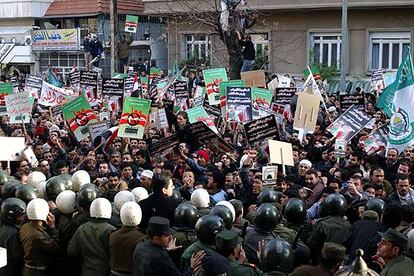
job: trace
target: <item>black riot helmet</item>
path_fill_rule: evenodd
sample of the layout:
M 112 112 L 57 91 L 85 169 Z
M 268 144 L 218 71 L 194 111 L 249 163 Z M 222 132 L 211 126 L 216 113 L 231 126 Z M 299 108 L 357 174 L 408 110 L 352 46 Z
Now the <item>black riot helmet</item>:
M 63 183 L 66 187 L 66 189 L 68 189 L 72 190 L 73 188 L 72 176 L 69 174 L 62 174 L 57 176 L 62 183 L 63 181 Z
M 88 210 L 93 200 L 99 197 L 100 197 L 100 192 L 97 186 L 94 184 L 88 183 L 90 184 L 84 184 L 80 189 L 77 196 L 78 205 L 83 208 Z
M 7 183 L 10 177 L 9 174 L 5 171 L 4 170 L 0 170 L 0 186 L 1 186 L 5 185 L 6 181 Z
M 275 191 L 268 188 L 264 188 L 257 197 L 257 204 L 260 205 L 264 203 L 275 203 L 279 202 L 279 194 Z
M 296 225 L 302 224 L 306 218 L 307 214 L 307 210 L 306 209 L 305 204 L 301 199 L 295 198 L 291 198 L 286 205 L 284 211 L 284 215 L 287 221 Z
M 229 208 L 223 205 L 216 205 L 212 207 L 209 213 L 209 215 L 214 215 L 218 216 L 223 219 L 224 222 L 227 229 L 231 229 L 232 228 L 234 219 L 231 211 Z
M 188 202 L 184 202 L 177 206 L 174 213 L 174 222 L 175 226 L 182 228 L 189 229 L 194 229 L 197 221 L 199 217 L 198 210 L 194 205 Z
M 1 212 L 0 210 L 2 220 L 8 224 L 13 225 L 17 224 L 16 221 L 17 216 L 26 214 L 26 203 L 21 200 L 17 198 L 11 197 L 13 198 L 9 198 L 2 202 L 1 207 Z
M 365 210 L 370 210 L 375 211 L 378 215 L 380 218 L 383 213 L 385 207 L 385 203 L 382 199 L 374 198 L 369 200 L 368 200 L 367 204 L 366 202 Z
M 322 209 L 323 213 L 329 216 L 341 216 L 345 215 L 347 208 L 347 202 L 344 196 L 338 193 L 334 193 L 336 194 L 330 194 L 326 197 L 322 203 Z
M 22 185 L 16 189 L 15 196 L 15 197 L 20 199 L 26 203 L 27 205 L 32 199 L 36 198 L 40 197 L 39 196 L 38 190 L 33 186 L 29 184 L 24 184 L 26 185 Z
M 264 203 L 258 207 L 255 212 L 255 227 L 257 230 L 269 233 L 273 230 L 280 221 L 280 218 L 279 213 L 277 209 L 273 204 L 269 203 Z
M 199 218 L 195 226 L 196 233 L 198 238 L 202 243 L 211 245 L 215 245 L 215 235 L 219 232 L 225 229 L 225 225 L 223 219 L 218 216 L 214 215 L 206 215 L 200 218 Z
M 15 197 L 15 193 L 17 189 L 23 185 L 21 182 L 14 178 L 9 178 L 9 179 L 4 185 L 2 191 L 2 198 L 5 199 L 13 197 Z
M 173 192 L 171 197 L 177 202 L 181 202 L 179 203 L 183 202 L 183 198 L 179 190 L 180 189 L 173 189 Z
M 278 237 L 266 242 L 261 258 L 262 272 L 283 272 L 288 273 L 292 272 L 293 268 L 293 262 L 294 256 L 291 247 L 288 242 L 281 238 Z
M 60 176 L 55 176 L 51 178 L 46 182 L 46 193 L 48 200 L 52 201 L 54 202 L 59 194 L 60 193 L 65 190 L 69 190 L 69 187 L 68 187 Z

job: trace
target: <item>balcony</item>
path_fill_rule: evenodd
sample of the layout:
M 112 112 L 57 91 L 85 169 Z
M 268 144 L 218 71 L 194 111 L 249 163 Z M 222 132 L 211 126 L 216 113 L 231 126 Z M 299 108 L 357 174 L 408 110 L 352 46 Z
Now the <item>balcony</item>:
M 46 11 L 49 6 L 54 0 L 16 0 L 18 1 L 12 0 L 0 0 L 0 19 L 38 18 L 43 17 Z

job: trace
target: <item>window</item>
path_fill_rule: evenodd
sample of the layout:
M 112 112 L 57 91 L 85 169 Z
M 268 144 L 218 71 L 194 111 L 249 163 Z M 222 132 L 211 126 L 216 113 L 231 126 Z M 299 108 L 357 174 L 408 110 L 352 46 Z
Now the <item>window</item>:
M 85 69 L 84 54 L 70 53 L 40 53 L 40 66 L 41 72 L 46 72 L 48 69 L 50 67 L 58 70 L 59 74 L 62 74 L 63 78 L 65 79 L 75 64 L 79 70 Z
M 188 59 L 192 59 L 205 60 L 210 61 L 211 53 L 211 42 L 208 35 L 185 35 L 185 58 Z
M 378 69 L 382 68 L 389 69 L 397 69 L 403 58 L 409 50 L 410 42 L 410 32 L 371 32 L 369 38 L 370 36 L 369 55 L 369 69 Z
M 341 34 L 337 33 L 311 33 L 311 63 L 323 64 L 327 66 L 332 66 L 340 69 L 341 42 L 342 42 L 341 38 Z
M 79 21 L 79 26 L 80 28 L 84 28 L 88 29 L 90 33 L 94 33 L 98 32 L 98 23 L 97 18 L 80 18 Z
M 268 38 L 268 34 L 266 33 L 258 33 L 256 34 L 250 34 L 253 43 L 255 48 L 256 58 L 256 64 L 264 69 L 269 69 L 267 68 L 268 62 L 268 47 L 269 43 Z

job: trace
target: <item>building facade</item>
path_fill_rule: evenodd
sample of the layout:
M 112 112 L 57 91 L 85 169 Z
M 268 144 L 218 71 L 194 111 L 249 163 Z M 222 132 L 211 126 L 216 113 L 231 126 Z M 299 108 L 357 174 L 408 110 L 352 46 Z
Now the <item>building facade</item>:
M 348 45 L 342 45 L 341 32 L 341 1 L 317 0 L 249 0 L 242 9 L 258 12 L 259 17 L 254 27 L 248 30 L 252 37 L 259 59 L 257 63 L 263 68 L 267 68 L 271 73 L 284 74 L 301 74 L 307 66 L 319 63 L 329 67 L 341 68 L 340 55 L 342 47 L 348 47 L 347 72 L 349 77 L 368 78 L 372 69 L 385 68 L 392 70 L 396 70 L 402 59 L 409 49 L 413 41 L 414 13 L 414 1 L 357 0 L 349 0 L 348 18 L 349 40 Z M 205 1 L 193 0 L 160 1 L 154 0 L 143 0 L 146 14 L 169 15 L 168 28 L 168 55 L 170 64 L 176 60 L 184 60 L 195 58 L 205 59 L 213 66 L 227 66 L 227 54 L 226 49 L 215 32 L 206 25 L 185 15 L 184 11 L 194 13 L 189 7 L 196 6 L 198 11 L 208 11 L 214 7 L 214 0 Z

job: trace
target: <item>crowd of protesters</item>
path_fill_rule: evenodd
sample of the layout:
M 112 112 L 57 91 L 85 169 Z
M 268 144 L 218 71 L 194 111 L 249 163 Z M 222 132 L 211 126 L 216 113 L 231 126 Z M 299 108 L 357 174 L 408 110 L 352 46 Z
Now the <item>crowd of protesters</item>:
M 261 146 L 253 147 L 249 145 L 240 127 L 225 124 L 220 128 L 222 137 L 235 150 L 227 152 L 212 151 L 209 144 L 196 149 L 187 141 L 183 141 L 173 150 L 156 157 L 149 150 L 151 145 L 162 138 L 183 131 L 189 122 L 186 112 L 168 113 L 169 129 L 147 128 L 143 139 L 116 138 L 105 151 L 98 147 L 88 138 L 78 142 L 62 118 L 52 117 L 48 109 L 34 103 L 30 124 L 9 124 L 7 116 L 1 116 L 0 136 L 25 137 L 26 143 L 31 146 L 39 164 L 33 167 L 28 160 L 1 162 L 0 180 L 1 203 L 0 247 L 7 248 L 7 265 L 0 269 L 0 275 L 238 275 L 335 275 L 349 271 L 401 276 L 410 275 L 414 269 L 414 191 L 412 187 L 414 146 L 402 150 L 380 148 L 372 154 L 366 155 L 361 138 L 369 134 L 370 129 L 362 129 L 345 147 L 345 157 L 339 159 L 334 150 L 335 138 L 325 129 L 340 115 L 337 96 L 326 97 L 327 110 L 321 107 L 316 129 L 299 140 L 292 130 L 293 116 L 285 116 L 284 140 L 293 146 L 294 166 L 286 167 L 286 176 L 279 165 L 277 180 L 270 185 L 263 181 L 262 168 L 270 163 L 266 140 Z M 202 70 L 186 72 L 190 99 L 197 85 L 203 85 Z M 372 109 L 373 128 L 388 122 L 381 111 Z M 116 125 L 120 114 L 113 113 L 109 125 Z M 374 107 L 376 98 L 367 92 L 366 96 Z M 296 103 L 294 98 L 289 109 L 294 112 Z M 101 108 L 96 106 L 94 112 L 99 113 Z M 136 68 L 148 68 L 147 63 Z

